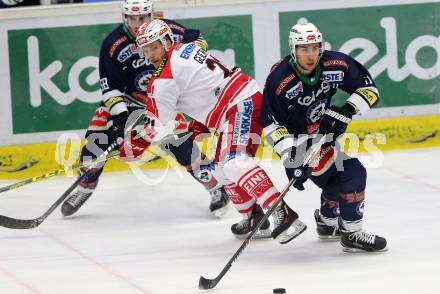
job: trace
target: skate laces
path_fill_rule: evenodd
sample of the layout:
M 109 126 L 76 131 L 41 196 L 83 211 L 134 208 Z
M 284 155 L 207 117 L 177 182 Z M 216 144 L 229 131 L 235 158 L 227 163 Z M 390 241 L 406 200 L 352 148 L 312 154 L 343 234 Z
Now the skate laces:
M 256 209 L 255 207 L 254 211 L 252 211 L 250 215 L 246 217 L 244 217 L 244 219 L 238 223 L 237 224 L 237 228 L 240 229 L 245 229 L 250 228 L 254 226 L 254 224 L 258 223 L 258 221 L 260 218 L 261 213 L 260 212 L 257 207 Z
M 370 234 L 363 231 L 356 231 L 358 232 L 351 233 L 348 237 L 349 240 L 357 242 L 360 241 L 364 243 L 370 244 L 374 245 L 375 235 Z
M 282 204 L 274 211 L 273 218 L 274 216 L 274 221 L 277 225 L 282 223 L 286 215 L 286 212 L 283 206 L 285 205 L 283 204 Z
M 223 193 L 222 193 L 221 189 L 217 189 L 217 190 L 211 192 L 211 196 L 212 196 L 211 202 L 218 202 L 222 201 L 223 197 Z
M 243 229 L 247 229 L 250 225 L 251 220 L 250 218 L 246 218 L 236 224 L 236 228 L 240 230 Z

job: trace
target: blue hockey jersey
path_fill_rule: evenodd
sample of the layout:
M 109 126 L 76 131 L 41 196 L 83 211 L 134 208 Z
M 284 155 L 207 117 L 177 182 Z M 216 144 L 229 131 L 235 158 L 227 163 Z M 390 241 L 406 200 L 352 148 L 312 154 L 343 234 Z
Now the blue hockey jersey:
M 100 51 L 99 67 L 101 88 L 104 103 L 111 113 L 119 113 L 128 106 L 136 106 L 145 107 L 146 88 L 149 80 L 155 70 L 153 65 L 148 63 L 141 49 L 136 46 L 135 39 L 122 23 L 110 33 L 103 42 Z M 172 20 L 162 19 L 169 25 L 173 32 L 175 43 L 185 43 L 197 40 L 200 36 L 200 30 L 188 29 Z
M 379 95 L 373 79 L 366 69 L 358 62 L 346 54 L 333 51 L 324 51 L 317 67 L 312 76 L 304 77 L 294 69 L 291 56 L 286 56 L 273 66 L 271 72 L 267 78 L 263 94 L 263 103 L 261 119 L 266 136 L 282 126 L 286 128 L 289 134 L 297 135 L 314 133 L 319 127 L 319 123 L 325 110 L 331 104 L 331 100 L 339 88 L 351 96 L 347 99 L 361 115 L 379 102 Z

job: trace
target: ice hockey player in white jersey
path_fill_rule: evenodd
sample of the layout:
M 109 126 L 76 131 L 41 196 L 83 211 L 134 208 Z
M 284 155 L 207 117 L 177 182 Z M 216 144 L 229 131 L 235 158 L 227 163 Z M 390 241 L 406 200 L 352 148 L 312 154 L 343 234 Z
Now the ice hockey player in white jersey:
M 153 0 L 125 0 L 122 4 L 123 23 L 117 26 L 102 42 L 99 59 L 99 71 L 101 84 L 102 102 L 95 112 L 85 136 L 87 143 L 81 150 L 80 158 L 81 162 L 96 158 L 102 153 L 96 150 L 104 150 L 114 141 L 123 135 L 129 116 L 145 108 L 145 92 L 148 81 L 154 71 L 154 67 L 146 61 L 142 53 L 137 48 L 135 43 L 136 33 L 140 26 L 151 21 L 154 15 L 153 8 Z M 192 137 L 176 146 L 172 143 L 160 145 L 163 152 L 176 160 L 180 165 L 185 167 L 188 173 L 204 186 L 211 197 L 209 209 L 215 216 L 222 216 L 226 211 L 228 204 L 228 198 L 224 190 L 212 174 L 212 163 L 207 160 L 205 156 L 193 143 Z M 64 216 L 69 216 L 75 214 L 91 196 L 96 189 L 104 166 L 95 169 L 82 180 L 77 190 L 71 194 L 61 206 L 61 211 Z M 163 19 L 172 29 L 175 43 L 195 42 L 201 46 L 207 46 L 199 30 L 187 28 L 170 19 Z M 195 125 L 184 123 L 181 127 Z M 81 174 L 87 169 L 82 169 Z
M 222 182 L 231 201 L 244 219 L 230 227 L 236 237 L 246 237 L 263 216 L 263 210 L 269 207 L 280 195 L 264 170 L 256 164 L 253 158 L 260 143 L 260 137 L 262 130 L 260 123 L 260 115 L 262 96 L 256 81 L 243 73 L 236 67 L 228 68 L 207 52 L 193 43 L 174 45 L 171 30 L 167 24 L 159 20 L 154 20 L 150 24 L 141 26 L 138 32 L 136 42 L 156 69 L 147 87 L 147 101 L 146 116 L 148 120 L 140 134 L 133 134 L 125 139 L 120 152 L 121 156 L 138 157 L 148 145 L 169 135 L 174 128 L 176 113 L 181 112 L 190 116 L 208 128 L 216 131 L 219 136 L 214 161 L 216 168 L 217 179 Z M 292 209 L 282 202 L 274 212 L 274 227 L 271 236 L 283 244 L 288 242 L 303 232 L 306 228 Z M 267 220 L 261 227 L 260 236 L 270 233 L 270 224 Z

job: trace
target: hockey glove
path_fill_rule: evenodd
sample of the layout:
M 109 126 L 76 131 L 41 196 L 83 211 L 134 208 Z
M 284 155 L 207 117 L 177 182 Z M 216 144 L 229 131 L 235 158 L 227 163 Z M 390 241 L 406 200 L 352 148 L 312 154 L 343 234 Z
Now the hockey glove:
M 305 189 L 303 184 L 306 182 L 310 175 L 312 171 L 312 168 L 306 165 L 307 166 L 303 166 L 296 168 L 287 168 L 285 169 L 287 177 L 288 177 L 289 181 L 294 178 L 296 180 L 292 187 L 294 187 L 300 191 L 302 191 Z
M 287 176 L 289 180 L 294 179 L 296 180 L 293 186 L 300 191 L 302 191 L 306 188 L 302 185 L 307 181 L 313 169 L 306 164 L 304 166 L 304 158 L 301 154 L 297 154 L 297 148 L 293 147 L 290 153 L 290 156 L 284 160 L 285 171 Z
M 119 138 L 124 138 L 124 130 L 126 122 L 128 118 L 128 113 L 129 112 L 125 111 L 116 115 L 112 115 L 109 120 L 112 122 L 112 126 L 109 129 L 108 133 L 109 139 L 109 143 L 114 142 Z
M 199 122 L 195 120 L 192 120 L 189 125 L 188 127 L 188 131 L 192 133 L 190 138 L 194 141 L 201 141 L 206 138 L 210 137 L 210 135 L 211 135 L 209 130 L 206 126 Z
M 332 145 L 340 135 L 344 134 L 346 130 L 348 125 L 351 121 L 354 111 L 353 107 L 347 104 L 342 107 L 335 106 L 333 105 L 326 109 L 320 123 L 319 129 L 319 133 L 325 135 L 333 134 L 333 137 L 328 136 L 331 141 L 333 142 L 328 144 Z M 324 145 L 328 145 L 327 143 Z M 353 110 L 349 109 L 352 108 Z
M 149 147 L 150 143 L 145 141 L 138 133 L 136 130 L 133 130 L 124 140 L 119 149 L 119 156 L 120 160 L 128 162 L 133 161 L 140 159 L 144 151 Z

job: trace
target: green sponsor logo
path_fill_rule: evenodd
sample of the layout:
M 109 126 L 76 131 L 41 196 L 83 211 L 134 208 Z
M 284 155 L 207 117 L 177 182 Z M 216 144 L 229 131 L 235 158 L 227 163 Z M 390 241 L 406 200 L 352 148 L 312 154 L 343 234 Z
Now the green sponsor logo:
M 116 25 L 98 25 L 52 28 L 17 30 L 12 30 L 8 32 L 13 128 L 13 134 L 64 130 L 86 128 L 101 96 L 99 86 L 98 55 L 102 40 Z
M 13 128 L 13 134 L 79 129 L 86 128 L 101 98 L 99 83 L 98 57 L 101 44 L 105 37 L 114 29 L 117 24 L 95 25 L 19 30 L 12 30 L 8 32 Z M 252 28 L 251 16 L 234 16 L 178 20 L 187 27 L 200 29 L 209 44 L 209 51 L 228 65 L 236 64 L 249 74 L 254 75 Z
M 439 103 L 440 61 L 440 43 L 438 19 L 436 12 L 440 8 L 440 4 L 424 4 L 326 10 L 315 11 L 287 12 L 280 13 L 280 28 L 281 52 L 283 56 L 289 53 L 287 38 L 291 26 L 298 22 L 306 20 L 315 24 L 323 33 L 326 44 L 326 49 L 340 51 L 350 55 L 366 66 L 375 80 L 381 94 L 382 99 L 378 107 L 421 105 Z M 338 94 L 337 103 L 345 99 L 346 95 Z

